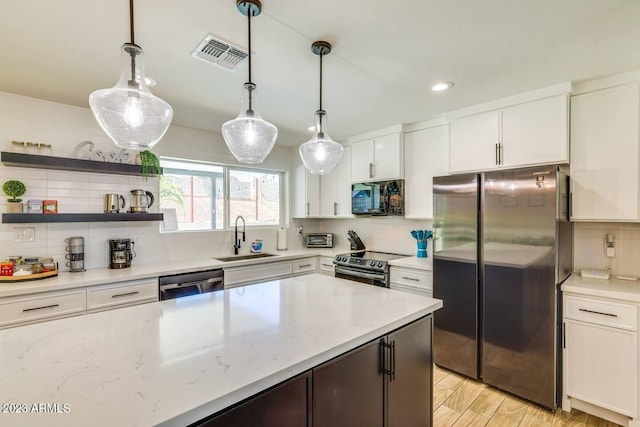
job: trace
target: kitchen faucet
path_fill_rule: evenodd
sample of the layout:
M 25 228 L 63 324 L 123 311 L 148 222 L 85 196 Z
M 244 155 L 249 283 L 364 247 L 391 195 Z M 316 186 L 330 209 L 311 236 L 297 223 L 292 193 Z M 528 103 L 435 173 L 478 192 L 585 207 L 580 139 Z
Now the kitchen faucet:
M 239 238 L 238 237 L 238 219 L 242 219 L 243 226 L 242 233 L 242 241 L 246 241 L 246 234 L 245 230 L 246 226 L 245 220 L 242 216 L 238 215 L 236 218 L 235 223 L 234 247 L 234 254 L 238 256 L 239 250 L 241 246 L 241 242 Z

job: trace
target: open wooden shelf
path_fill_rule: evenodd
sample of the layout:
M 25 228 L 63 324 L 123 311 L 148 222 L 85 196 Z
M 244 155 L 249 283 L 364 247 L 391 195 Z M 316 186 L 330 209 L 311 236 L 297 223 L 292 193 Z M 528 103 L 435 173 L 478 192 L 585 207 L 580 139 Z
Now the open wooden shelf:
M 109 213 L 99 214 L 90 213 L 46 214 L 2 213 L 2 223 L 53 223 L 76 222 L 105 222 L 128 221 L 163 221 L 163 213 Z
M 137 165 L 79 159 L 29 154 L 8 152 L 0 152 L 0 161 L 6 166 L 49 169 L 58 170 L 100 173 L 111 174 L 128 175 L 143 176 L 141 166 Z M 157 176 L 154 174 L 148 173 L 147 176 Z

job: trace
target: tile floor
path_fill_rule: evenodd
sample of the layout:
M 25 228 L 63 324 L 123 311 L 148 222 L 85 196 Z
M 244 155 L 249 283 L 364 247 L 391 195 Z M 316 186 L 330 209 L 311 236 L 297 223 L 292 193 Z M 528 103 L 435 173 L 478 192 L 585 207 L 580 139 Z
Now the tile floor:
M 559 409 L 554 413 L 527 402 L 519 399 L 484 384 L 473 381 L 462 376 L 434 366 L 434 394 L 433 398 L 434 412 L 434 427 L 555 427 L 560 426 L 583 427 L 613 427 L 618 425 L 577 410 L 568 413 Z

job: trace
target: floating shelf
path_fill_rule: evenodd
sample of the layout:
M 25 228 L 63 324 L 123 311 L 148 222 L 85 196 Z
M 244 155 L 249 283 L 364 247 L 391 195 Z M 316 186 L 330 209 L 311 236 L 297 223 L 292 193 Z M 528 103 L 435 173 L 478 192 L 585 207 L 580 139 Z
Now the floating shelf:
M 128 175 L 143 176 L 141 166 L 137 165 L 79 159 L 29 154 L 8 152 L 0 152 L 0 161 L 6 166 L 49 169 L 110 174 Z M 148 176 L 155 176 L 157 175 L 149 173 Z
M 2 223 L 54 223 L 77 222 L 106 222 L 129 221 L 163 221 L 163 213 L 109 213 L 99 214 L 90 213 L 46 214 L 2 213 Z

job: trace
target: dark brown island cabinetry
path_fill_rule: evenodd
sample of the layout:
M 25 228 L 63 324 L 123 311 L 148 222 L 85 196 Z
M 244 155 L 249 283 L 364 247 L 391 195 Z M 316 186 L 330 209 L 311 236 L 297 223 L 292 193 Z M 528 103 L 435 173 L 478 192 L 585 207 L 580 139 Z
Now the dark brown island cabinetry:
M 350 351 L 280 384 L 241 403 L 194 425 L 204 427 L 250 426 L 259 427 L 283 426 L 344 427 L 350 426 L 427 427 L 432 427 L 432 316 L 429 315 L 375 340 Z

